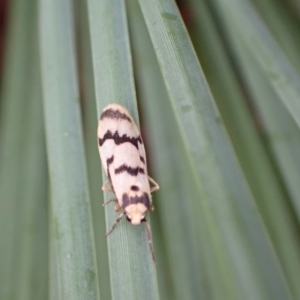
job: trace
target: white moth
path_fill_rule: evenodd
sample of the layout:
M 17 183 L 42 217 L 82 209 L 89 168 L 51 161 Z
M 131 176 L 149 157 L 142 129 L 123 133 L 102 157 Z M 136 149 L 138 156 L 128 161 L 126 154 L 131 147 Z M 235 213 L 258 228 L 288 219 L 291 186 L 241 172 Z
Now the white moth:
M 98 140 L 99 152 L 104 170 L 108 178 L 102 186 L 102 190 L 106 192 L 113 192 L 117 198 L 105 202 L 103 206 L 112 201 L 115 201 L 115 211 L 121 212 L 116 221 L 106 235 L 110 234 L 115 227 L 124 215 L 131 224 L 138 225 L 142 222 L 146 222 L 146 229 L 148 241 L 153 259 L 155 262 L 152 244 L 151 233 L 149 224 L 146 220 L 146 215 L 147 211 L 153 211 L 154 207 L 152 205 L 151 192 L 158 190 L 159 186 L 153 179 L 148 176 L 147 171 L 146 158 L 144 146 L 140 133 L 132 117 L 126 108 L 117 104 L 110 104 L 104 108 L 99 119 L 98 132 Z M 150 188 L 149 180 L 154 186 Z M 107 184 L 110 184 L 110 189 Z

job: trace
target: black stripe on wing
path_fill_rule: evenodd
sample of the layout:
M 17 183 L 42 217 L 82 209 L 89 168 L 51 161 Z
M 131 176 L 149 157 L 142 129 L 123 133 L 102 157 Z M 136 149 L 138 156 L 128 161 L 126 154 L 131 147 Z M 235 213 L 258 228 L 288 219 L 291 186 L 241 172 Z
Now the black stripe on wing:
M 113 135 L 112 133 L 109 129 L 104 135 L 103 138 L 99 138 L 99 146 L 101 147 L 104 143 L 105 141 L 109 139 L 113 139 L 116 145 L 119 145 L 123 143 L 128 142 L 135 146 L 138 150 L 138 143 L 142 144 L 142 140 L 140 136 L 136 137 L 130 137 L 125 134 L 121 136 L 119 134 L 117 130 Z
M 122 165 L 116 169 L 115 170 L 115 174 L 119 174 L 125 172 L 131 175 L 132 176 L 137 176 L 139 172 L 141 174 L 145 174 L 145 173 L 144 169 L 139 167 L 133 168 L 129 166 L 128 166 L 125 164 Z
M 107 173 L 108 179 L 112 188 L 113 192 L 115 193 L 111 178 L 110 172 L 109 169 L 109 165 L 113 163 L 114 159 L 114 158 L 113 154 L 111 157 L 106 160 L 107 166 Z
M 121 112 L 117 109 L 114 109 L 110 108 L 101 113 L 100 120 L 107 119 L 105 118 L 112 119 L 122 119 L 127 121 L 131 123 L 132 122 L 130 118 L 127 114 Z
M 141 155 L 140 157 L 140 161 L 144 164 L 145 164 L 145 160 Z
M 122 197 L 122 208 L 124 209 L 131 204 L 143 203 L 147 208 L 149 208 L 151 204 L 150 203 L 150 199 L 148 194 L 146 193 L 144 193 L 140 196 L 134 196 L 129 197 L 127 193 L 124 193 Z

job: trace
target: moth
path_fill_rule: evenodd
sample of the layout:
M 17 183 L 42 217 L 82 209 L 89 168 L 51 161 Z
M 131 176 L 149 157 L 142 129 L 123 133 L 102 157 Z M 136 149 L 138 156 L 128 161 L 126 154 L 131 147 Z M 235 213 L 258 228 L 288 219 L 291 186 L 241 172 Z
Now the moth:
M 120 213 L 112 227 L 106 234 L 106 238 L 112 232 L 120 220 L 125 216 L 128 221 L 134 225 L 138 225 L 142 222 L 146 222 L 146 232 L 148 241 L 153 259 L 155 262 L 150 226 L 146 219 L 146 212 L 155 210 L 152 204 L 151 193 L 159 189 L 159 185 L 150 177 L 148 177 L 145 150 L 142 138 L 138 129 L 132 117 L 126 108 L 118 104 L 110 104 L 103 109 L 100 117 L 98 127 L 98 148 L 103 168 L 108 179 L 103 183 L 102 190 L 105 192 L 113 192 L 116 198 L 106 201 L 103 206 L 113 201 L 115 202 L 115 211 Z M 150 187 L 150 181 L 154 187 Z

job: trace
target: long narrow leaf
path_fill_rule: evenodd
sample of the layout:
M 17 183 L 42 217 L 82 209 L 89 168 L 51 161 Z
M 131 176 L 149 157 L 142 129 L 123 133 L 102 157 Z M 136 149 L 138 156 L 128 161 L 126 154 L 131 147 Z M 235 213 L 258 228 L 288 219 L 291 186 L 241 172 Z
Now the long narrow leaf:
M 209 224 L 216 224 L 221 240 L 223 257 L 218 257 L 224 265 L 230 263 L 229 287 L 235 289 L 235 297 L 251 299 L 265 297 L 272 299 L 290 298 L 290 294 L 265 230 L 257 213 L 254 201 L 242 174 L 223 127 L 222 122 L 215 107 L 195 54 L 178 12 L 173 1 L 153 1 L 139 0 L 157 56 L 181 133 L 183 137 L 193 171 L 204 194 L 199 200 L 207 210 Z
M 14 235 L 13 258 L 12 278 L 13 286 L 11 290 L 11 298 L 28 300 L 46 298 L 48 290 L 47 288 L 48 278 L 48 253 L 47 249 L 48 239 L 48 222 L 46 210 L 47 208 L 47 189 L 48 183 L 45 144 L 44 135 L 43 116 L 41 96 L 41 86 L 39 65 L 39 61 L 35 59 L 38 52 L 37 29 L 36 27 L 37 23 L 36 6 L 34 6 L 32 12 L 32 17 L 35 23 L 32 41 L 34 48 L 31 54 L 31 68 L 28 77 L 28 93 L 26 93 L 27 110 L 25 123 L 21 126 L 26 129 L 26 139 L 22 144 L 22 156 L 24 160 L 23 165 L 25 167 L 20 170 L 20 174 L 23 184 L 18 186 L 22 193 L 19 197 L 18 202 L 16 221 L 18 224 Z
M 275 172 L 271 159 L 268 155 L 269 151 L 265 149 L 263 141 L 258 134 L 248 110 L 243 92 L 239 85 L 226 51 L 217 27 L 218 21 L 212 18 L 212 14 L 203 1 L 201 6 L 197 0 L 190 0 L 192 5 L 193 19 L 196 23 L 193 34 L 197 52 L 201 62 L 219 109 L 244 172 L 260 212 L 271 238 L 282 267 L 289 282 L 296 298 L 300 298 L 297 280 L 300 276 L 300 260 L 299 255 L 300 249 L 297 234 L 297 223 L 291 214 L 287 196 L 282 187 L 281 177 Z M 268 96 L 260 94 L 258 104 L 270 100 L 270 107 L 264 110 L 271 113 L 277 95 Z M 261 87 L 269 85 L 259 79 L 252 90 L 258 95 Z M 254 58 L 249 56 L 249 65 L 253 65 Z M 278 123 L 279 127 L 286 126 L 287 121 Z M 289 133 L 289 138 L 285 140 L 287 145 L 291 135 Z M 289 159 L 293 156 L 288 154 Z M 281 110 L 285 111 L 283 105 Z M 258 78 L 262 75 L 253 77 Z
M 300 104 L 299 100 L 300 96 L 300 76 L 295 70 L 293 66 L 281 50 L 277 43 L 273 38 L 249 2 L 250 1 L 243 1 L 229 0 L 225 1 L 215 0 L 219 8 L 221 13 L 227 21 L 232 22 L 242 38 L 251 50 L 254 56 L 259 62 L 274 89 L 298 126 L 300 128 Z M 244 26 L 239 26 L 239 24 L 244 24 Z
M 153 217 L 157 229 L 154 233 L 155 246 L 162 252 L 158 258 L 158 267 L 159 288 L 162 299 L 211 299 L 223 297 L 226 291 L 226 286 L 222 277 L 222 271 L 213 255 L 212 244 L 205 222 L 205 212 L 195 208 L 199 205 L 190 200 L 201 198 L 201 193 L 195 188 L 196 182 L 187 157 L 182 137 L 180 136 L 179 131 L 159 68 L 147 29 L 137 1 L 129 1 L 129 18 L 132 35 L 133 49 L 136 65 L 136 77 L 141 107 L 143 112 L 142 116 L 146 126 L 143 126 L 150 155 L 151 166 L 155 176 L 162 188 L 154 197 L 155 213 Z
M 83 142 L 75 62 L 74 36 L 72 18 L 72 6 L 69 0 L 62 1 L 42 0 L 39 7 L 40 15 L 40 39 L 43 91 L 47 146 L 51 187 L 51 200 L 55 230 L 56 257 L 58 266 L 59 294 L 61 299 L 99 299 L 99 294 L 92 226 Z
M 91 36 L 93 64 L 98 116 L 106 104 L 116 102 L 121 104 L 129 109 L 138 125 L 138 117 L 132 69 L 124 1 L 122 0 L 88 0 Z M 158 293 L 155 268 L 150 253 L 145 231 L 145 224 L 135 227 L 128 223 L 125 218 L 118 225 L 116 229 L 109 235 L 107 240 L 108 244 L 112 295 L 112 299 L 158 299 Z M 115 221 L 118 215 L 114 210 L 113 205 L 108 205 L 105 209 L 106 215 L 107 229 L 109 229 Z M 106 200 L 114 196 L 105 194 Z
M 299 24 L 296 19 L 291 16 L 287 3 L 285 1 L 277 0 L 276 1 L 270 0 L 261 1 L 255 0 L 253 2 L 258 11 L 261 15 L 272 33 L 278 42 L 280 46 L 285 52 L 294 67 L 300 75 L 300 70 L 299 49 L 300 45 Z M 300 2 L 298 2 L 299 8 L 300 6 Z
M 282 92 L 291 85 L 294 89 L 300 84 L 300 80 L 297 82 L 290 81 L 286 84 L 282 85 L 278 84 L 276 88 L 274 86 L 273 77 L 266 73 L 264 63 L 256 59 L 257 53 L 251 48 L 244 52 L 243 47 L 247 47 L 248 42 L 244 35 L 247 34 L 241 32 L 228 16 L 233 12 L 220 9 L 219 11 L 223 24 L 223 29 L 225 27 L 233 45 L 233 50 L 245 70 L 246 79 L 251 87 L 258 109 L 263 118 L 263 122 L 266 127 L 268 134 L 268 141 L 272 148 L 277 159 L 277 164 L 292 200 L 299 223 L 300 217 L 300 206 L 299 195 L 300 189 L 299 185 L 300 175 L 300 155 L 298 150 L 300 146 L 300 142 L 299 129 L 296 121 L 285 108 L 286 106 L 277 90 L 279 88 Z M 282 62 L 284 69 L 290 69 L 290 61 Z M 260 34 L 256 33 L 255 38 L 260 40 Z M 259 80 L 257 80 L 252 72 L 257 73 Z M 279 49 L 276 49 L 278 53 L 283 56 Z M 299 96 L 295 101 L 299 103 Z M 268 40 L 273 38 L 268 35 Z M 230 9 L 240 8 L 238 6 Z M 293 102 L 292 98 L 287 97 Z M 264 45 L 264 41 L 260 44 Z M 259 68 L 262 72 L 258 72 Z
M 80 21 L 79 42 L 80 48 L 78 53 L 83 55 L 79 57 L 82 68 L 79 72 L 84 88 L 82 89 L 83 107 L 83 120 L 85 144 L 88 173 L 92 212 L 96 251 L 100 292 L 101 299 L 111 299 L 111 294 L 107 243 L 104 237 L 106 232 L 105 216 L 105 212 L 102 206 L 103 202 L 103 194 L 101 190 L 102 182 L 102 172 L 97 145 L 96 132 L 98 122 L 95 95 L 95 90 L 91 52 L 91 45 L 89 31 L 89 23 L 87 11 L 87 1 L 77 1 L 78 17 Z
M 9 299 L 14 292 L 15 288 L 14 283 L 16 253 L 15 248 L 18 243 L 20 229 L 19 216 L 22 216 L 23 199 L 22 190 L 24 187 L 24 179 L 22 175 L 26 172 L 25 159 L 23 152 L 22 145 L 26 142 L 27 138 L 25 130 L 28 123 L 28 111 L 26 103 L 29 91 L 28 87 L 29 83 L 27 72 L 31 66 L 34 43 L 28 42 L 33 39 L 35 27 L 35 18 L 28 18 L 28 14 L 32 13 L 35 6 L 35 1 L 30 1 L 20 2 L 16 1 L 12 2 L 5 59 L 5 64 L 3 80 L 1 92 L 0 147 L 0 237 L 1 241 L 0 246 L 0 299 Z
M 258 64 L 253 63 L 253 59 L 245 44 L 240 41 L 235 45 L 236 57 L 240 57 L 240 63 L 243 69 L 243 74 L 248 84 L 250 91 L 253 96 L 264 122 L 267 132 L 267 140 L 274 154 L 277 163 L 282 172 L 283 178 L 289 191 L 296 192 L 300 189 L 296 182 L 300 180 L 299 175 L 299 153 L 300 141 L 299 130 L 289 114 L 285 109 L 280 100 L 274 92 L 270 84 Z M 282 228 L 277 228 L 277 234 L 281 235 L 285 231 L 286 244 L 280 245 L 285 242 L 280 238 L 281 243 L 277 244 L 278 250 L 285 256 L 289 253 L 289 257 L 285 259 L 281 256 L 283 267 L 286 271 L 288 281 L 296 298 L 299 296 L 298 273 L 300 265 L 298 251 L 295 252 L 295 248 L 290 243 L 287 239 L 293 239 L 297 242 L 296 237 L 292 237 L 293 231 L 286 231 L 286 226 L 288 222 L 283 225 L 278 225 Z M 291 193 L 295 211 L 299 219 L 299 196 L 295 194 Z M 277 221 L 281 220 L 278 224 L 282 224 L 282 218 L 278 216 Z M 278 208 L 274 207 L 272 210 L 274 214 Z M 292 219 L 290 216 L 290 223 Z

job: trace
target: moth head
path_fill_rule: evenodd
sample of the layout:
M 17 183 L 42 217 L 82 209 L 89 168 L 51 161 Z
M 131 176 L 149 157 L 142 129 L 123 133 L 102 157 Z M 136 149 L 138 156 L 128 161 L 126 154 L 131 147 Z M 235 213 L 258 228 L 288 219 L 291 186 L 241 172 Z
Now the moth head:
M 138 225 L 142 222 L 145 221 L 145 215 L 147 211 L 147 210 L 146 206 L 142 203 L 138 203 L 136 204 L 132 204 L 128 205 L 125 209 L 125 213 L 128 221 L 129 221 L 134 225 Z

